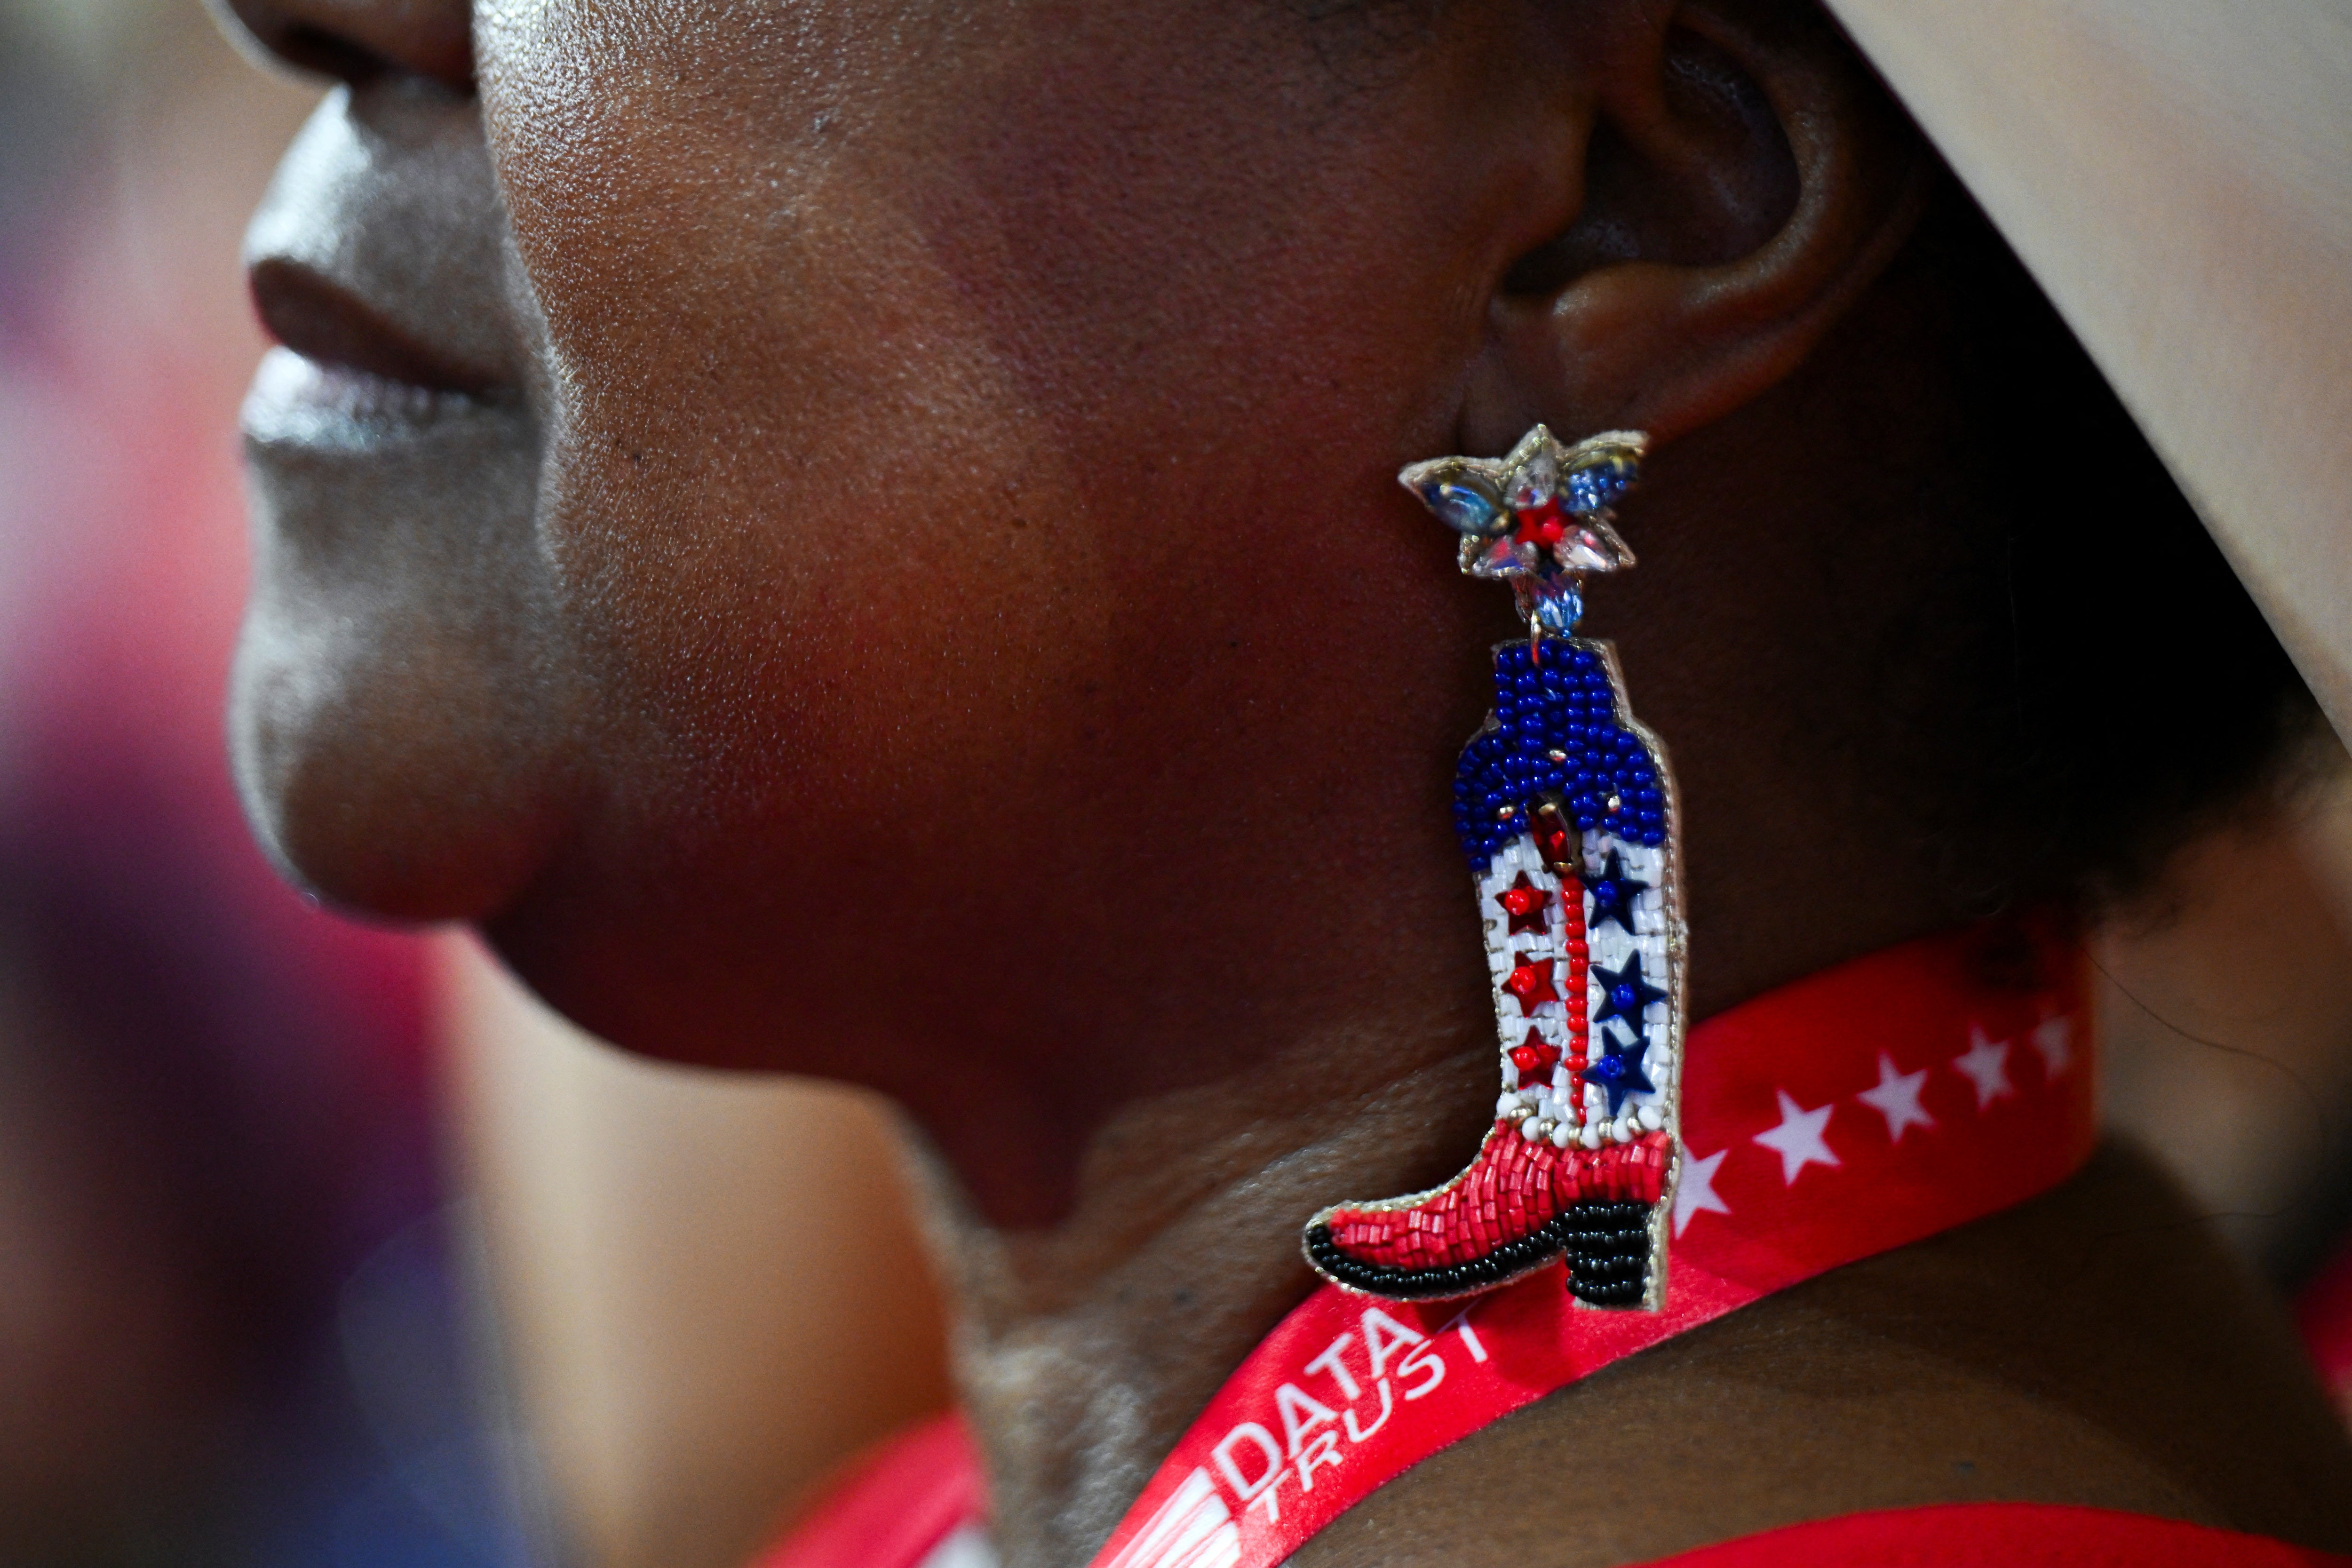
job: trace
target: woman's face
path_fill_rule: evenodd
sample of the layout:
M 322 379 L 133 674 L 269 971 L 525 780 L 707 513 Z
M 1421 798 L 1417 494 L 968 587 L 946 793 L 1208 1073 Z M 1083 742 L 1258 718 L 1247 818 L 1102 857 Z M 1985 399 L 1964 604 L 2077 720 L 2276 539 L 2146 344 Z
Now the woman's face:
M 1916 210 L 1913 145 L 1827 21 L 1784 0 L 224 0 L 274 50 L 345 79 L 296 145 L 250 236 L 256 297 L 280 338 L 247 406 L 260 546 L 234 707 L 242 777 L 261 830 L 296 873 L 335 900 L 395 916 L 477 919 L 526 979 L 586 1026 L 642 1051 L 847 1077 L 897 1094 L 967 1169 L 1050 1196 L 1069 1149 L 1117 1106 L 1282 1057 L 1302 1102 L 1330 1092 L 1334 1052 L 1396 1072 L 1478 1051 L 1485 979 L 1447 809 L 1452 756 L 1486 710 L 1483 648 L 1510 630 L 1506 597 L 1454 573 L 1450 538 L 1392 482 L 1407 460 L 1508 447 L 1529 425 L 1692 433 L 1627 518 L 1643 568 L 1595 596 L 1684 780 L 1696 900 L 1740 941 L 1709 949 L 1701 1012 L 1948 918 L 1906 798 L 1923 763 L 1867 728 L 1906 628 L 1938 619 L 1917 585 L 1958 581 L 1968 531 L 1885 527 L 1941 458 L 1932 310 L 1874 282 Z
M 473 14 L 479 105 L 464 89 L 463 12 L 327 0 L 244 11 L 262 33 L 357 77 L 306 130 L 252 233 L 257 296 L 282 338 L 247 411 L 260 524 L 258 579 L 237 670 L 236 743 L 252 806 L 282 857 L 329 897 L 398 916 L 481 918 L 525 974 L 591 1025 L 640 1047 L 722 1061 L 937 1078 L 950 1042 L 1049 1053 L 1031 1018 L 990 1016 L 1009 986 L 1056 998 L 1062 1037 L 1096 1037 L 1171 1005 L 1211 1013 L 1275 965 L 1313 966 L 1405 916 L 1382 885 L 1452 862 L 1444 781 L 1481 703 L 1474 654 L 1505 613 L 1451 572 L 1449 541 L 1392 483 L 1399 463 L 1518 433 L 1460 427 L 1492 284 L 1569 198 L 1549 166 L 1499 167 L 1477 132 L 1515 104 L 1513 10 L 1458 15 L 1427 37 L 1411 10 L 1171 0 L 1146 5 L 487 0 Z M 1335 867 L 1350 891 L 1300 908 Z

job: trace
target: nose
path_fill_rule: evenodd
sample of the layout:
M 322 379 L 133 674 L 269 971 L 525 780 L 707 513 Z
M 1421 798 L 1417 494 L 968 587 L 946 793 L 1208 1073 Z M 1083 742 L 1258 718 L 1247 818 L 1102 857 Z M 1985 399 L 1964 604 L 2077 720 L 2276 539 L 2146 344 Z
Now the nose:
M 460 91 L 471 91 L 474 78 L 469 0 L 210 0 L 214 10 L 226 28 L 266 54 L 297 68 L 359 85 L 388 76 L 403 75 L 433 80 Z

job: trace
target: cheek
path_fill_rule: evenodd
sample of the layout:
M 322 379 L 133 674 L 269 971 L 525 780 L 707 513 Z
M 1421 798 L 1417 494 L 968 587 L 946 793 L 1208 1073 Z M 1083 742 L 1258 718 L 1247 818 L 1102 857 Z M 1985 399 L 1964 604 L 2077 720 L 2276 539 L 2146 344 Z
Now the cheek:
M 887 87 L 836 68 L 816 81 L 795 64 L 823 44 L 772 16 L 557 5 L 519 10 L 484 32 L 485 105 L 523 261 L 545 320 L 554 411 L 542 528 L 589 667 L 637 715 L 698 756 L 855 729 L 862 693 L 912 682 L 888 666 L 914 643 L 957 635 L 985 617 L 1015 644 L 1088 639 L 1074 613 L 1093 567 L 1086 542 L 1064 527 L 1070 476 L 1049 444 L 1024 438 L 1022 396 L 995 355 L 937 307 L 943 285 L 922 233 L 891 203 L 860 196 L 893 183 L 845 146 L 850 100 Z
M 1454 703 L 1425 699 L 1415 647 L 1458 638 L 1463 615 L 1441 542 L 1391 485 L 1394 464 L 1444 445 L 1435 415 L 1397 400 L 1477 330 L 1465 304 L 1429 312 L 1437 247 L 1399 248 L 1414 216 L 1390 180 L 1351 174 L 1257 120 L 1253 75 L 1180 81 L 1130 28 L 1062 38 L 1050 63 L 1027 40 L 965 40 L 955 72 L 915 51 L 883 52 L 821 5 L 791 16 L 541 5 L 505 13 L 483 30 L 485 101 L 522 256 L 548 323 L 557 401 L 542 528 L 603 723 L 600 754 L 625 817 L 768 846 L 803 866 L 936 824 L 939 855 L 992 876 L 1151 824 L 1178 836 L 1299 833 L 1349 774 L 1349 742 L 1383 750 L 1400 711 L 1452 718 Z M 1349 687 L 1394 694 L 1398 708 L 1371 714 L 1340 699 Z

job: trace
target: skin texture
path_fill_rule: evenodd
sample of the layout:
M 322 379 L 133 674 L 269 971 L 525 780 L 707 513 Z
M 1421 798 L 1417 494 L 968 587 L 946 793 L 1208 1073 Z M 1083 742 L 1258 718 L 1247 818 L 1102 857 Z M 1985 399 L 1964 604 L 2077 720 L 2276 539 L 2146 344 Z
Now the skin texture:
M 551 1002 L 624 1047 L 695 1062 L 835 1075 L 896 1095 L 923 1135 L 938 1254 L 960 1302 L 960 1376 L 992 1464 L 1000 1544 L 1015 1563 L 1081 1563 L 1223 1373 L 1307 1287 L 1296 1226 L 1323 1202 L 1440 1180 L 1473 1148 L 1494 1089 L 1485 975 L 1444 801 L 1452 754 L 1483 711 L 1485 647 L 1510 631 L 1506 596 L 1453 574 L 1449 541 L 1392 483 L 1406 460 L 1504 448 L 1528 426 L 1649 428 L 1661 452 L 1624 524 L 1643 566 L 1598 590 L 1591 630 L 1619 638 L 1637 711 L 1669 740 L 1685 795 L 1697 1015 L 1958 918 L 2024 858 L 1967 808 L 1966 649 L 1940 629 L 1981 622 L 1942 279 L 1902 250 L 1932 185 L 1931 161 L 1841 39 L 1803 8 L 1736 1 L 1318 8 L 1232 3 L 677 5 L 648 0 L 232 0 L 262 47 L 343 77 L 255 226 L 255 295 L 283 340 L 248 409 L 260 548 L 233 724 L 254 818 L 289 871 L 331 899 L 396 917 L 473 919 Z M 2352 1546 L 2352 1459 L 2218 1264 L 2163 1299 L 2212 1336 L 2186 1370 L 2156 1336 L 2118 1352 L 2100 1324 L 2149 1308 L 2135 1277 L 2092 1275 L 2036 1354 L 2098 1353 L 2121 1370 L 2062 1394 L 2036 1383 L 2000 1314 L 2098 1227 L 2179 1225 L 2160 1185 L 2127 1169 L 2100 1196 L 1990 1223 L 1976 1244 L 1843 1274 L 1610 1377 L 1654 1393 L 1691 1447 L 1622 1509 L 1623 1534 L 1548 1549 L 1547 1562 L 1613 1562 L 1889 1495 L 2108 1499 Z M 1474 1539 L 1522 1485 L 1476 1459 L 1559 1439 L 1600 1394 L 1580 1390 L 1503 1422 L 1337 1526 L 1311 1550 L 1351 1561 Z M 1907 1367 L 1950 1342 L 1887 1408 L 2016 1462 L 1969 1482 L 1932 1454 L 1882 1476 L 1874 1405 L 1806 1406 L 1821 1379 Z M 2304 1413 L 2246 1433 L 2123 1419 L 2141 1383 Z M 2327 1481 L 2293 1499 L 2227 1484 L 2243 1461 Z M 1814 1462 L 1796 1488 L 1759 1454 L 1802 1419 Z M 1710 1511 L 1674 1504 L 1705 1461 Z

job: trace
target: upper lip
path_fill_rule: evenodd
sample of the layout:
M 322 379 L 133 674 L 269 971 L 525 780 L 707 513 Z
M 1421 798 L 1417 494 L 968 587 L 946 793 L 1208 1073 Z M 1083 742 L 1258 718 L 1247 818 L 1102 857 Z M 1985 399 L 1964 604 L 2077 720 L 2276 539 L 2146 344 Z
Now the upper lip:
M 264 257 L 252 261 L 248 273 L 251 294 L 264 326 L 281 344 L 308 359 L 420 387 L 483 397 L 504 391 L 508 384 L 499 368 L 470 363 L 426 342 L 383 310 L 301 261 L 283 257 Z
M 407 385 L 480 397 L 516 386 L 521 365 L 502 279 L 500 210 L 471 101 L 445 93 L 388 83 L 332 91 L 291 145 L 246 237 L 250 290 L 264 326 L 289 349 L 309 360 Z

